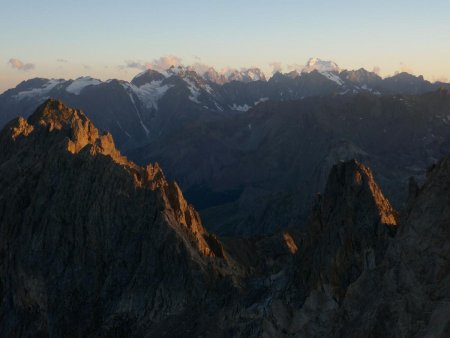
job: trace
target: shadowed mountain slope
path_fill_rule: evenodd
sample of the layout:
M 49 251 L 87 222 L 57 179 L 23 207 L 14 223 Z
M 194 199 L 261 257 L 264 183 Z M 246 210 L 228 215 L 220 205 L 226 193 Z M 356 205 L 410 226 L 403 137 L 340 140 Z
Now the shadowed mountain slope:
M 176 178 L 186 195 L 199 211 L 206 227 L 221 234 L 242 234 L 246 235 L 270 233 L 286 227 L 297 226 L 305 221 L 309 214 L 315 194 L 324 189 L 328 173 L 333 165 L 341 160 L 357 159 L 373 169 L 375 177 L 383 191 L 397 209 L 402 209 L 407 196 L 407 183 L 410 176 L 415 176 L 422 182 L 426 168 L 450 152 L 450 95 L 448 89 L 417 96 L 381 96 L 362 94 L 354 96 L 314 97 L 298 101 L 284 102 L 264 102 L 245 114 L 213 121 L 194 123 L 179 131 L 175 137 L 164 137 L 147 146 L 128 153 L 130 157 L 142 164 L 155 159 L 165 170 L 168 177 Z
M 0 135 L 0 290 L 0 331 L 6 336 L 97 336 L 140 331 L 144 327 L 186 312 L 193 314 L 206 296 L 214 291 L 231 269 L 220 242 L 203 228 L 197 213 L 186 201 L 176 183 L 167 181 L 158 165 L 140 167 L 129 161 L 116 150 L 111 135 L 107 133 L 101 134 L 81 111 L 65 107 L 60 101 L 48 100 L 27 121 L 20 117 L 8 124 Z

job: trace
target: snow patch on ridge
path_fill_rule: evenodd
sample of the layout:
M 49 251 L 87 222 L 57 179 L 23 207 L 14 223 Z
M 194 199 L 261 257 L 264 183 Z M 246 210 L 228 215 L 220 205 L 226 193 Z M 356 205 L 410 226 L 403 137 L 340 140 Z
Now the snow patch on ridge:
M 200 90 L 196 85 L 194 82 L 187 78 L 184 78 L 184 81 L 187 83 L 188 87 L 189 91 L 190 89 L 191 94 L 189 97 L 190 100 L 196 103 L 200 103 L 200 101 L 198 99 L 200 95 Z
M 134 99 L 132 93 L 129 93 L 130 100 L 132 101 L 134 107 L 139 120 L 141 125 L 145 132 L 147 136 L 148 136 L 150 132 L 149 131 L 147 127 L 144 123 L 142 119 L 142 117 L 137 107 Z
M 143 103 L 146 108 L 151 108 L 158 109 L 158 102 L 173 85 L 161 85 L 163 81 L 153 81 L 138 87 L 132 84 L 125 84 L 139 99 Z
M 255 106 L 260 103 L 268 101 L 270 99 L 267 97 L 261 97 L 261 98 L 254 102 L 254 104 Z
M 329 71 L 319 71 L 320 73 L 321 74 L 330 80 L 336 83 L 340 86 L 342 86 L 344 83 L 339 76 Z
M 84 88 L 90 86 L 97 85 L 101 83 L 101 81 L 90 77 L 80 77 L 73 81 L 66 89 L 67 92 L 75 95 L 79 95 Z
M 120 129 L 126 134 L 128 138 L 131 138 L 131 136 L 122 126 L 119 121 L 116 121 L 117 126 L 118 124 L 119 129 Z
M 225 111 L 224 110 L 217 102 L 214 102 L 215 106 L 217 109 L 217 110 L 221 111 Z
M 30 90 L 20 92 L 13 97 L 19 100 L 20 100 L 28 98 L 39 97 L 43 97 L 48 94 L 51 90 L 59 84 L 60 84 L 66 81 L 62 80 L 51 79 L 46 83 L 39 88 L 34 88 Z
M 232 106 L 229 106 L 231 110 L 239 111 L 243 112 L 247 112 L 251 107 L 251 106 L 246 104 L 242 105 L 233 104 Z

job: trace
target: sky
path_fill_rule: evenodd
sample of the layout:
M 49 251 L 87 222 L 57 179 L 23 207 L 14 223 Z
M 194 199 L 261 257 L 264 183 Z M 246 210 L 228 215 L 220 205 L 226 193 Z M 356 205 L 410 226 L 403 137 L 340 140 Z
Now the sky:
M 415 0 L 342 1 L 264 0 L 189 0 L 156 1 L 132 0 L 57 0 L 0 0 L 0 93 L 24 80 L 35 77 L 70 79 L 88 75 L 104 80 L 111 78 L 129 80 L 146 67 L 163 67 L 174 63 L 211 65 L 217 69 L 259 67 L 270 75 L 273 69 L 287 71 L 305 64 L 310 57 L 333 60 L 343 69 L 357 69 L 378 70 L 383 77 L 404 70 L 432 81 L 450 81 L 450 0 L 421 1 Z

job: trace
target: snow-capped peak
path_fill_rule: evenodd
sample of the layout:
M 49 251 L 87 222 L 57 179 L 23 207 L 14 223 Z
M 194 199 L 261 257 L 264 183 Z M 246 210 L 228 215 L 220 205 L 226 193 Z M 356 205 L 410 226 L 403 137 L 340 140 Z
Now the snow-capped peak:
M 66 81 L 65 80 L 59 79 L 50 79 L 39 87 L 33 88 L 19 92 L 14 97 L 19 100 L 32 98 L 41 97 L 42 98 L 47 96 L 50 92 L 52 90 L 58 85 L 62 84 Z
M 318 58 L 310 58 L 303 69 L 302 68 L 302 72 L 308 73 L 314 70 L 316 70 L 320 72 L 339 72 L 340 70 L 339 66 L 334 62 L 332 61 L 322 60 Z
M 266 81 L 266 79 L 264 73 L 258 68 L 249 68 L 245 69 L 241 69 L 240 71 L 236 70 L 230 71 L 227 77 L 228 81 L 240 81 L 245 82 L 262 81 Z
M 135 76 L 132 80 L 131 83 L 138 86 L 138 87 L 144 84 L 153 82 L 154 81 L 159 81 L 163 80 L 167 77 L 155 70 L 151 69 L 148 69 L 144 71 Z
M 258 68 L 248 68 L 250 69 L 246 69 L 244 73 L 253 81 L 266 81 L 266 79 L 264 73 Z
M 101 82 L 100 80 L 92 78 L 92 77 L 87 76 L 85 77 L 80 77 L 73 81 L 66 89 L 67 92 L 77 95 L 79 95 L 84 88 L 88 86 L 91 86 L 100 84 Z
M 209 81 L 218 84 L 223 84 L 227 82 L 227 79 L 224 74 L 221 74 L 216 71 L 213 67 L 211 67 L 203 73 L 202 76 L 206 81 Z

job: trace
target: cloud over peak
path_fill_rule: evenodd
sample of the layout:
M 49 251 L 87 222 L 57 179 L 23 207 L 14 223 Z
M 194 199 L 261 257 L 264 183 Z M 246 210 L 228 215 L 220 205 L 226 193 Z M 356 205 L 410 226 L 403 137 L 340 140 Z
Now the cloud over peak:
M 15 69 L 25 71 L 31 70 L 35 68 L 35 65 L 31 63 L 25 63 L 22 61 L 16 58 L 11 58 L 8 62 L 13 69 Z
M 149 62 L 143 61 L 139 61 L 131 60 L 125 61 L 125 66 L 121 66 L 121 68 L 131 68 L 140 70 L 153 69 L 157 71 L 163 71 L 173 66 L 177 66 L 181 65 L 182 58 L 173 55 L 166 55 Z
M 272 69 L 272 74 L 274 74 L 278 72 L 280 72 L 281 73 L 283 69 L 283 66 L 281 62 L 273 62 L 269 63 L 269 65 Z
M 162 70 L 166 70 L 172 66 L 176 66 L 174 67 L 181 65 L 182 58 L 181 60 L 181 58 L 174 55 L 167 55 L 154 60 L 153 61 L 150 65 L 150 68 L 158 71 Z

